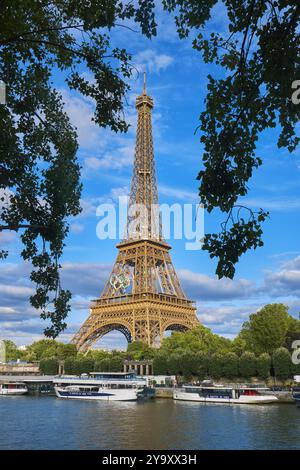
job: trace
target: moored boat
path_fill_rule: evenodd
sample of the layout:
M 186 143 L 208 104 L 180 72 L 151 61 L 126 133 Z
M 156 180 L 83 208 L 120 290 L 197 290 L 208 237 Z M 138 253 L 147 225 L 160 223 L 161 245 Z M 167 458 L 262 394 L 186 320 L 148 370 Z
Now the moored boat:
M 55 392 L 58 398 L 113 401 L 134 401 L 146 394 L 147 388 L 147 382 L 144 378 L 137 377 L 135 373 L 123 373 L 93 372 L 88 375 L 84 374 L 78 377 L 74 376 L 65 376 L 55 377 L 53 380 Z
M 8 382 L 10 381 L 6 382 L 0 383 L 0 395 L 3 396 L 10 396 L 23 395 L 27 393 L 28 389 L 25 383 L 21 382 Z
M 269 390 L 267 388 L 263 388 L 240 386 L 219 386 L 215 385 L 211 386 L 200 386 L 186 385 L 181 388 L 175 390 L 173 394 L 173 399 L 178 400 L 193 401 L 205 403 L 243 404 L 266 404 L 273 403 L 278 401 L 277 396 L 265 393 Z

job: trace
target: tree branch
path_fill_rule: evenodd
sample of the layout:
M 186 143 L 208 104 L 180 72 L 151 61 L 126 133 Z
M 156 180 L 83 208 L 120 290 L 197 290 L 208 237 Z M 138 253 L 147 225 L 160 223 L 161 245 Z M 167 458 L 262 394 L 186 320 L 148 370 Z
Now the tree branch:
M 0 232 L 6 230 L 17 231 L 20 229 L 26 229 L 39 230 L 47 228 L 49 226 L 43 225 L 39 225 L 21 224 L 10 224 L 8 225 L 0 225 Z
M 2 45 L 16 41 L 20 39 L 22 39 L 23 36 L 28 35 L 34 34 L 47 33 L 53 31 L 60 31 L 68 29 L 84 27 L 84 24 L 73 24 L 75 25 L 63 26 L 54 28 L 40 29 L 35 30 L 31 31 L 26 31 L 16 36 L 14 36 L 4 40 L 0 40 L 0 45 Z

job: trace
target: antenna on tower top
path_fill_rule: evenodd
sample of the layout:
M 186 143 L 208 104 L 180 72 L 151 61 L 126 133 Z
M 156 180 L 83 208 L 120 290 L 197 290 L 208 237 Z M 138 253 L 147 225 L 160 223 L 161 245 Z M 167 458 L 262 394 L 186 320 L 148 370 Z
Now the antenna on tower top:
M 143 93 L 146 94 L 146 71 L 144 71 L 144 78 L 143 89 Z

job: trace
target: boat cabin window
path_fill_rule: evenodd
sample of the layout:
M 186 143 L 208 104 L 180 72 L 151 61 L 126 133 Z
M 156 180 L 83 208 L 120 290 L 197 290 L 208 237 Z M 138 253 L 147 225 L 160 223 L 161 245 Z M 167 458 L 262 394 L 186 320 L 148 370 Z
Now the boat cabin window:
M 232 398 L 232 389 L 222 388 L 203 388 L 201 392 L 201 395 L 205 397 L 209 397 L 226 398 Z
M 207 387 L 209 388 L 201 387 L 185 387 L 185 392 L 188 393 L 196 393 L 200 396 L 202 397 L 213 398 L 232 398 L 232 389 L 224 388 L 217 388 Z
M 107 373 L 94 373 L 90 375 L 92 375 L 92 378 L 98 379 L 117 380 L 135 380 L 136 378 L 136 374 L 134 373 L 119 374 Z
M 2 389 L 14 390 L 17 389 L 22 389 L 26 388 L 25 384 L 8 383 L 4 384 L 2 384 Z
M 81 391 L 88 392 L 98 392 L 98 387 L 79 387 L 80 392 Z
M 185 392 L 188 393 L 198 393 L 202 390 L 198 387 L 197 388 L 195 387 L 185 387 Z

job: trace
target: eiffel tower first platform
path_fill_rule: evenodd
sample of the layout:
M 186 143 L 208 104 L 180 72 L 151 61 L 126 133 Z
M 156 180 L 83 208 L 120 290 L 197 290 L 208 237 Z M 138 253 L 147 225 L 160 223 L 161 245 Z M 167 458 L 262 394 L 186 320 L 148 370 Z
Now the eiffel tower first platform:
M 152 346 L 158 346 L 166 330 L 184 331 L 199 324 L 196 315 L 196 309 L 192 301 L 187 299 L 181 287 L 169 254 L 170 247 L 163 238 L 160 217 L 155 217 L 153 208 L 158 207 L 158 198 L 151 121 L 153 105 L 153 99 L 146 94 L 146 80 L 144 75 L 144 86 L 143 93 L 135 99 L 138 116 L 137 131 L 133 175 L 129 202 L 126 234 L 124 240 L 117 245 L 118 255 L 110 276 L 99 299 L 92 301 L 89 316 L 72 340 L 80 352 L 85 352 L 102 336 L 113 330 L 119 330 L 124 334 L 128 342 L 137 341 L 142 341 Z M 130 210 L 138 204 L 147 210 L 135 211 L 141 216 L 135 226 L 134 230 L 130 228 L 135 223 Z

